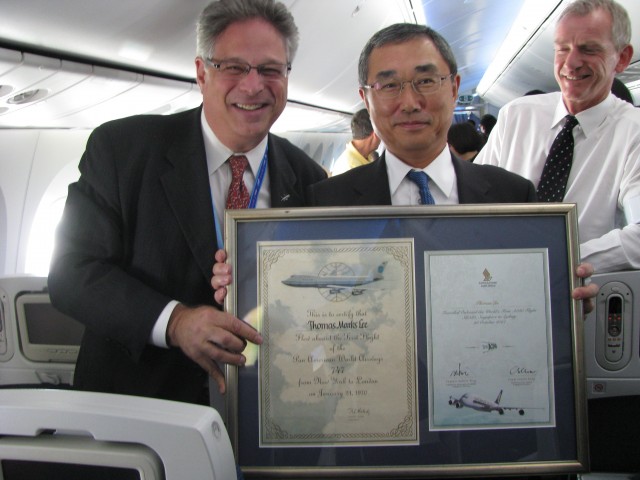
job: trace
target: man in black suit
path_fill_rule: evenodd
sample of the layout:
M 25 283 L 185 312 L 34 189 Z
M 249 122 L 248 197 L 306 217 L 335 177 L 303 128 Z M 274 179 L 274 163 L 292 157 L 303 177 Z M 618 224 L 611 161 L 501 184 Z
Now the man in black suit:
M 207 403 L 207 376 L 216 381 L 221 392 L 226 390 L 220 363 L 243 365 L 246 342 L 261 343 L 261 336 L 246 323 L 216 308 L 210 283 L 215 251 L 222 246 L 222 220 L 233 171 L 226 159 L 235 154 L 244 154 L 249 164 L 241 177 L 251 195 L 250 207 L 303 207 L 306 186 L 327 177 L 323 169 L 303 152 L 285 140 L 267 133 L 286 105 L 288 74 L 297 48 L 298 32 L 292 17 L 284 5 L 273 0 L 224 0 L 211 2 L 200 15 L 197 32 L 198 45 L 196 61 L 197 82 L 204 96 L 201 108 L 169 116 L 139 116 L 109 122 L 93 131 L 80 164 L 81 179 L 70 187 L 49 276 L 49 289 L 54 306 L 82 322 L 86 327 L 73 383 L 80 389 L 154 397 L 196 403 Z
M 316 206 L 393 205 L 409 205 L 421 203 L 419 186 L 406 175 L 412 170 L 427 173 L 430 193 L 436 204 L 529 202 L 535 200 L 535 190 L 529 181 L 498 168 L 487 168 L 463 161 L 452 155 L 447 147 L 447 137 L 458 95 L 460 79 L 455 58 L 445 39 L 430 27 L 412 24 L 395 24 L 374 34 L 362 51 L 359 62 L 359 93 L 369 111 L 375 130 L 387 149 L 378 161 L 331 178 L 310 187 L 310 202 Z

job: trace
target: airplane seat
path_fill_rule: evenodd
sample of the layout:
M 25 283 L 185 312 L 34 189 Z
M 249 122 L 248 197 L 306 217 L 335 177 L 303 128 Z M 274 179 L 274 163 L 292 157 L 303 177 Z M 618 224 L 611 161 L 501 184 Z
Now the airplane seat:
M 79 322 L 57 311 L 51 304 L 47 291 L 47 278 L 38 276 L 16 275 L 0 277 L 0 388 L 27 387 L 70 388 L 80 343 L 84 328 Z
M 210 407 L 157 399 L 80 391 L 24 388 L 0 390 L 0 480 L 24 479 L 27 471 L 31 478 L 128 478 L 151 480 L 205 479 L 210 480 L 224 480 L 235 479 L 237 474 L 236 465 L 228 433 L 218 412 Z M 54 474 L 64 472 L 63 477 Z
M 604 472 L 617 473 L 640 472 L 640 460 L 637 454 L 640 450 L 640 367 L 640 271 L 624 271 L 592 275 L 592 281 L 601 287 L 593 311 L 585 317 L 584 352 L 588 406 L 590 462 L 592 472 Z

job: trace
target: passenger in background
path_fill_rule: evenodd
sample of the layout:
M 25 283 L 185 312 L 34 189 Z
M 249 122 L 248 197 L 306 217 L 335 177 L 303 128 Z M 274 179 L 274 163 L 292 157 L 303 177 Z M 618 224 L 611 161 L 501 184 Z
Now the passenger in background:
M 485 146 L 476 159 L 476 163 L 496 165 L 524 176 L 536 184 L 540 200 L 573 202 L 577 204 L 582 260 L 593 264 L 597 272 L 605 272 L 640 268 L 640 111 L 611 93 L 614 76 L 627 68 L 633 54 L 630 20 L 626 10 L 613 0 L 578 0 L 566 6 L 557 23 L 555 33 L 555 76 L 562 92 L 515 99 L 500 110 L 497 125 Z M 569 155 L 565 166 L 557 166 L 563 155 L 548 155 L 557 135 L 569 144 L 574 143 L 573 156 Z M 566 184 L 555 185 L 547 174 L 554 167 L 564 171 Z M 569 128 L 563 130 L 564 125 L 573 125 L 577 123 L 571 135 Z
M 493 115 L 489 114 L 484 114 L 481 119 L 479 129 L 484 136 L 485 142 L 497 122 L 497 118 Z
M 225 206 L 288 207 L 305 206 L 304 187 L 326 177 L 322 168 L 301 150 L 268 131 L 285 108 L 287 97 L 288 73 L 298 45 L 298 31 L 291 14 L 282 3 L 271 0 L 221 0 L 210 3 L 201 14 L 197 27 L 196 79 L 203 95 L 203 106 L 170 116 L 146 115 L 117 120 L 98 127 L 90 137 L 80 164 L 81 178 L 69 187 L 69 194 L 57 236 L 49 277 L 50 296 L 55 307 L 82 322 L 86 327 L 73 382 L 78 389 L 143 396 L 201 404 L 209 403 L 208 378 L 214 379 L 221 393 L 226 389 L 222 364 L 243 365 L 246 359 L 242 353 L 248 342 L 261 343 L 259 332 L 215 304 L 210 283 L 216 248 L 222 248 L 222 223 Z M 247 158 L 234 159 L 230 157 L 240 154 Z
M 364 165 L 373 161 L 378 157 L 377 149 L 380 144 L 380 140 L 374 131 L 368 112 L 366 108 L 358 111 L 352 116 L 351 124 L 352 140 L 346 145 L 346 149 L 334 162 L 331 172 L 332 175 L 337 175 L 358 166 Z
M 481 149 L 485 142 L 483 135 L 479 132 L 467 121 L 462 123 L 454 124 L 448 129 L 447 140 L 452 153 L 460 159 L 472 162 Z

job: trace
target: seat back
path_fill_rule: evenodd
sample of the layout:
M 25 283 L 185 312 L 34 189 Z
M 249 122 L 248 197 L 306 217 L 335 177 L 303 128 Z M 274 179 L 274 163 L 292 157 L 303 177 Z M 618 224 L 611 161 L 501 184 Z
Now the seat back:
M 80 342 L 84 328 L 79 322 L 57 311 L 51 304 L 47 291 L 47 277 L 27 276 L 0 277 L 0 387 L 15 386 L 58 386 L 63 387 L 71 385 Z

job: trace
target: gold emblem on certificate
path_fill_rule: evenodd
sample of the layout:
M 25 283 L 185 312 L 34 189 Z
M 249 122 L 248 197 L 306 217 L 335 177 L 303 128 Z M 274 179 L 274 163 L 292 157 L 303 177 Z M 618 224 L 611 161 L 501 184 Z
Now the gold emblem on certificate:
M 262 333 L 264 338 L 259 357 L 260 446 L 363 445 L 418 444 L 418 435 L 414 271 L 413 239 L 377 240 L 362 240 L 258 242 L 258 300 Z

